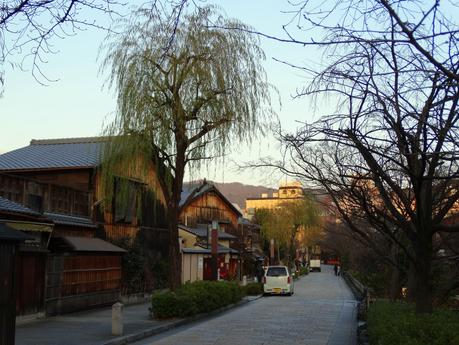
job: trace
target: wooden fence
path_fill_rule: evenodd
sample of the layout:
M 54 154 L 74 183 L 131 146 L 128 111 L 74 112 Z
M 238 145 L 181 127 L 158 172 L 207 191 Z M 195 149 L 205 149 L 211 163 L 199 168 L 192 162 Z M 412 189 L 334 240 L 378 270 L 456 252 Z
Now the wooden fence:
M 99 305 L 104 305 L 112 303 L 117 299 L 120 291 L 122 274 L 121 263 L 121 255 L 108 254 L 106 255 L 96 255 L 75 254 L 71 255 L 52 255 L 48 257 L 48 267 L 46 293 L 47 314 L 56 314 L 78 310 Z

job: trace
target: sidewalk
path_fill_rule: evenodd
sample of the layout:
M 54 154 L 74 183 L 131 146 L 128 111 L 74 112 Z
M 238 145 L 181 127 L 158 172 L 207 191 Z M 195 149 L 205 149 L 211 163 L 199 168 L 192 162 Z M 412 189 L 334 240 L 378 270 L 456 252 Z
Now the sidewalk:
M 92 311 L 88 311 L 52 317 L 40 320 L 31 321 L 21 325 L 16 325 L 16 345 L 84 345 L 125 344 L 130 339 L 132 340 L 141 339 L 150 335 L 159 333 L 195 320 L 197 318 L 185 319 L 159 320 L 153 320 L 149 318 L 149 303 L 134 305 L 124 307 L 123 311 L 124 331 L 124 337 L 119 337 L 111 335 L 111 307 Z M 245 297 L 241 303 L 245 303 L 258 298 L 258 296 L 253 297 Z M 215 315 L 210 313 L 209 316 Z

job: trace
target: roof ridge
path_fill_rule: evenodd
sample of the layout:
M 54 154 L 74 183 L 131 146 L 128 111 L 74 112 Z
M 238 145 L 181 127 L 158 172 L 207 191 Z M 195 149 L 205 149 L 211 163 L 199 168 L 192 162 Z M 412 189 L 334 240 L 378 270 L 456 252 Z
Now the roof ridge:
M 105 142 L 110 138 L 106 136 L 95 136 L 93 137 L 81 137 L 67 138 L 45 139 L 33 139 L 30 141 L 30 145 L 45 145 L 66 144 L 90 143 L 102 142 Z

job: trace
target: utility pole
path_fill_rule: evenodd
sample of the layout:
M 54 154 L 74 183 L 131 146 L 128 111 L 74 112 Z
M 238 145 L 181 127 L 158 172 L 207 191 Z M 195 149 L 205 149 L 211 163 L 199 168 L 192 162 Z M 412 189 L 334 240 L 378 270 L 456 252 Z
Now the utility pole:
M 212 221 L 211 238 L 211 264 L 212 280 L 216 281 L 217 279 L 218 281 L 218 222 L 214 220 Z
M 274 239 L 271 239 L 270 242 L 270 265 L 274 265 L 275 255 L 275 246 Z

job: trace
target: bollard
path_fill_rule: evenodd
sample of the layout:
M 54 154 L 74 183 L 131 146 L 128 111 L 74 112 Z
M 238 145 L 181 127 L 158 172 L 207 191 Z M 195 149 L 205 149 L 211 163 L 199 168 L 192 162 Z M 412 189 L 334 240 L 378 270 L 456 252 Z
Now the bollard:
M 123 335 L 123 323 L 122 314 L 123 304 L 119 302 L 116 303 L 112 305 L 112 335 L 120 336 Z
M 242 285 L 245 286 L 247 285 L 247 277 L 248 276 L 244 275 L 242 281 Z

